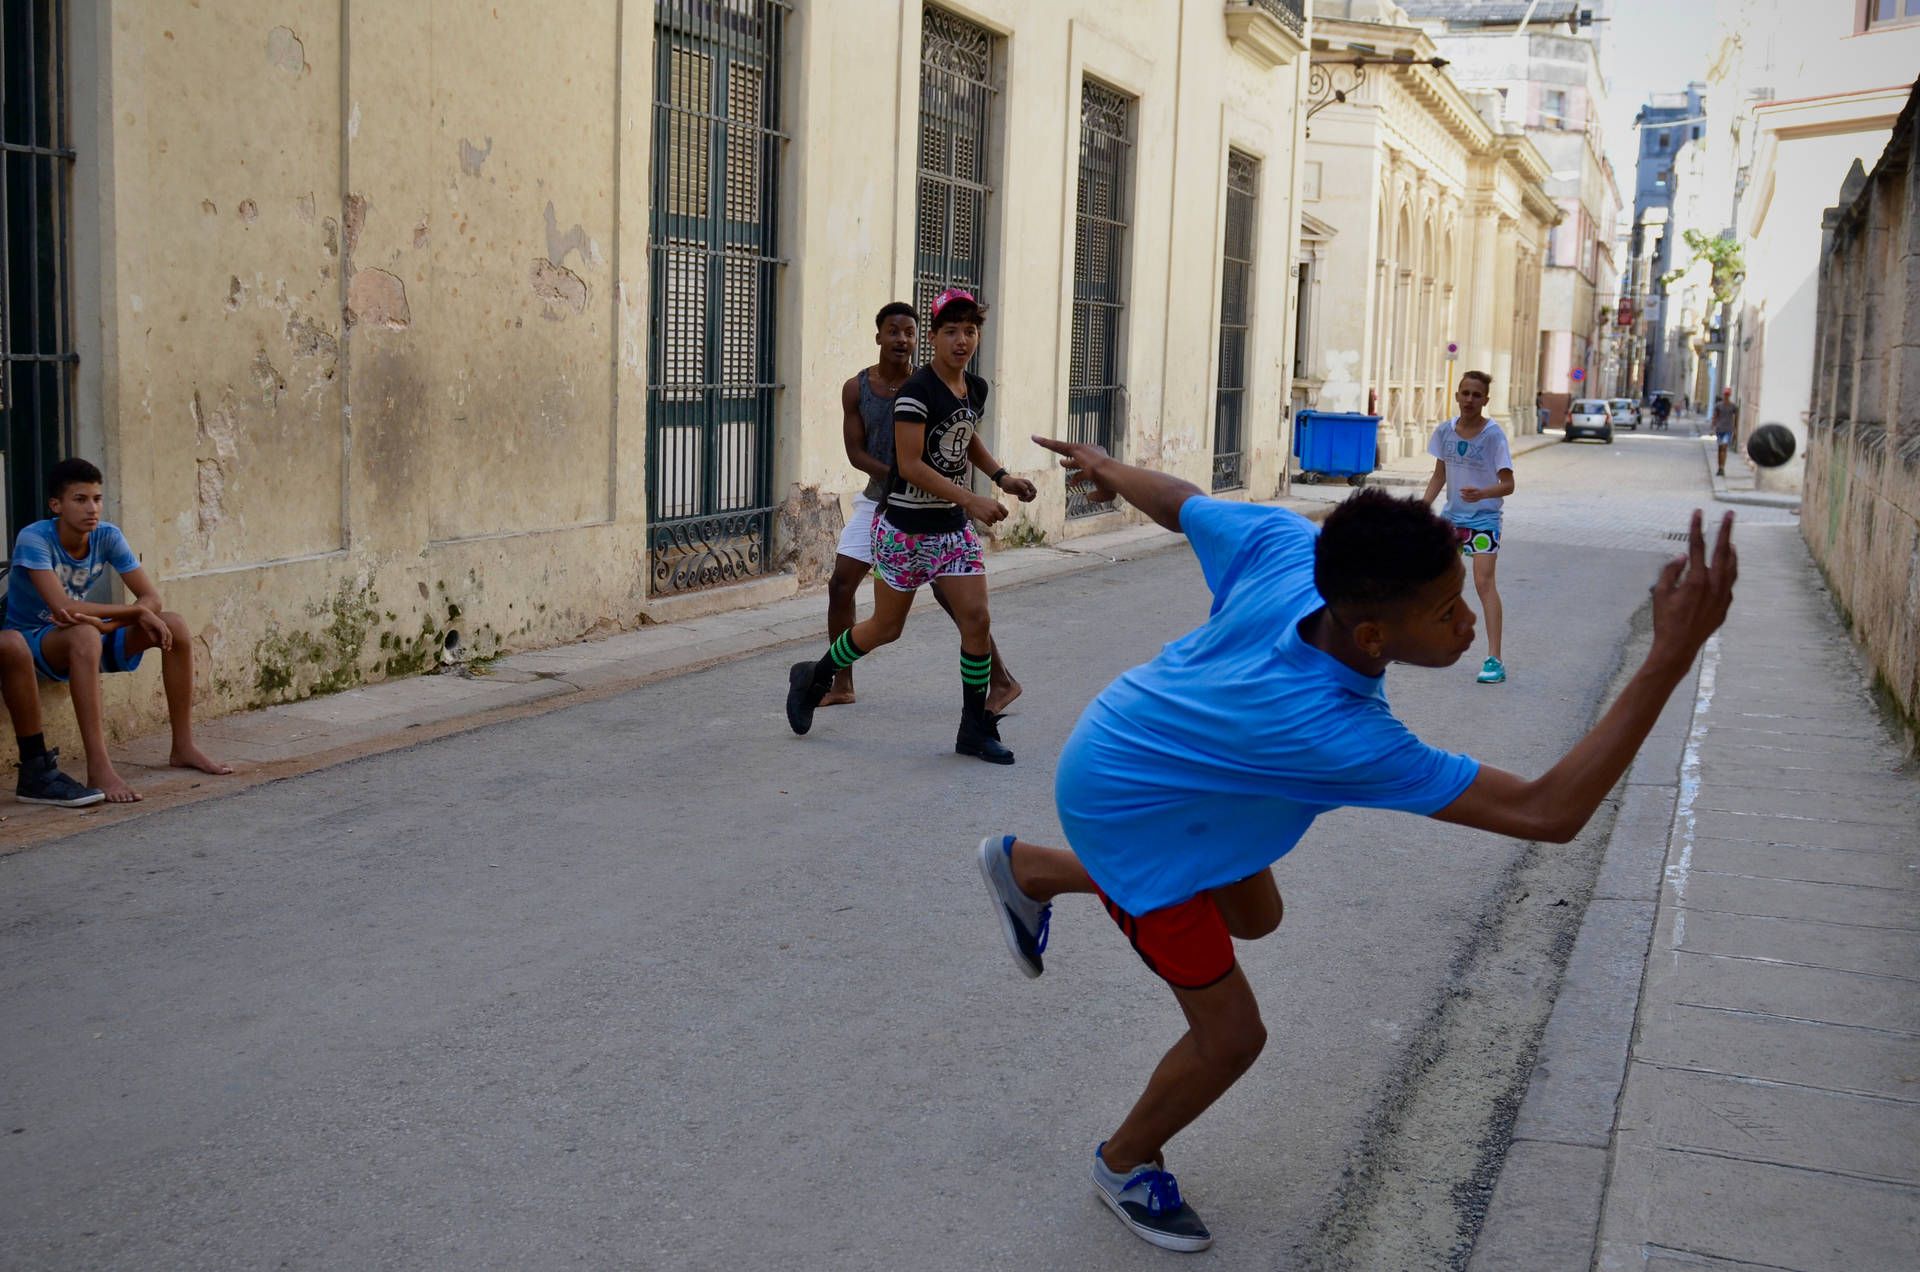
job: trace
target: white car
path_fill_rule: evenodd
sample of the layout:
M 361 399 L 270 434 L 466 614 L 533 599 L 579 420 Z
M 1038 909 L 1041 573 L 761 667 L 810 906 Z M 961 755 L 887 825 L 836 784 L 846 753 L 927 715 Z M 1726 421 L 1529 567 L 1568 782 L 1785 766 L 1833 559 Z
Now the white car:
M 1610 411 L 1616 422 L 1637 432 L 1640 422 L 1640 416 L 1638 408 L 1633 400 L 1625 398 L 1617 398 L 1608 400 Z
M 1572 441 L 1579 437 L 1593 437 L 1610 444 L 1614 439 L 1614 420 L 1607 399 L 1575 399 L 1570 405 L 1565 427 L 1565 440 Z

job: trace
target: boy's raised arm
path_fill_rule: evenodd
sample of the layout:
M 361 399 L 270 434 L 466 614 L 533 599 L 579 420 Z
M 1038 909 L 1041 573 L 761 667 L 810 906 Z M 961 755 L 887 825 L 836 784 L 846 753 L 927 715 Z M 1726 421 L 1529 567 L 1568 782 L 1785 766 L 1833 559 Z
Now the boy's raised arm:
M 1653 588 L 1654 636 L 1646 660 L 1599 723 L 1544 775 L 1532 780 L 1486 766 L 1460 796 L 1433 815 L 1437 819 L 1522 838 L 1566 842 L 1576 835 L 1630 764 L 1675 688 L 1685 677 L 1701 647 L 1726 618 L 1737 573 L 1737 557 L 1731 537 L 1733 513 L 1725 514 L 1709 565 L 1700 511 L 1692 517 L 1688 555 L 1667 564 Z

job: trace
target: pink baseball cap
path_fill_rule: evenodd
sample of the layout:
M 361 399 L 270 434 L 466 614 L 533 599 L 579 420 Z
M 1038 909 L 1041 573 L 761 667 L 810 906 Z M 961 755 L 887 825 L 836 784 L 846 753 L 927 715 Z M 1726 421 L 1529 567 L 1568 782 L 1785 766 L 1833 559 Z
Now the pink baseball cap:
M 960 288 L 951 287 L 941 292 L 935 299 L 928 320 L 930 326 L 937 325 L 938 316 L 947 305 L 955 301 L 966 301 L 977 305 L 978 301 L 972 294 Z

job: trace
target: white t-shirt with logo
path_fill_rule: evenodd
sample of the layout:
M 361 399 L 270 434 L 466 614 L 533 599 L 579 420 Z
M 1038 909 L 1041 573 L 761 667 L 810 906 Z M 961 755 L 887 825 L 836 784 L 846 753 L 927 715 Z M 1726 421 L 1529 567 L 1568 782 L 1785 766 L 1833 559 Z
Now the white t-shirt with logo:
M 1462 487 L 1486 487 L 1498 484 L 1500 470 L 1512 468 L 1512 457 L 1507 437 L 1499 424 L 1489 418 L 1480 432 L 1470 439 L 1461 437 L 1456 430 L 1456 418 L 1438 424 L 1427 448 L 1429 454 L 1445 463 L 1447 500 L 1444 515 L 1456 525 L 1483 528 L 1497 527 L 1504 498 L 1484 498 L 1476 502 L 1465 501 L 1459 494 Z

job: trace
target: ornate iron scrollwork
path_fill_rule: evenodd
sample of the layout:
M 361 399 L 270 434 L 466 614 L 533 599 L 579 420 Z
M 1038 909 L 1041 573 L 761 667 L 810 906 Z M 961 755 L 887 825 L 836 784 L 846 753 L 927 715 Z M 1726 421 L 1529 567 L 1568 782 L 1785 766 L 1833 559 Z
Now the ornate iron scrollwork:
M 757 510 L 655 525 L 648 532 L 652 574 L 650 593 L 656 597 L 755 578 L 765 573 L 772 510 Z

